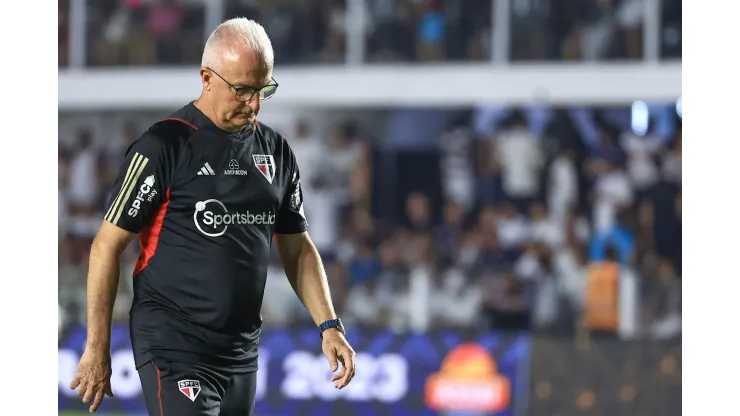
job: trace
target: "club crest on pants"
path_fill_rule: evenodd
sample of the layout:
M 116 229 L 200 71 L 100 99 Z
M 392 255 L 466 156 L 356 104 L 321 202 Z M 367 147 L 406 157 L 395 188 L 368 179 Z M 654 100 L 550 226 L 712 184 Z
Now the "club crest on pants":
M 182 380 L 178 381 L 178 385 L 179 391 L 187 397 L 193 402 L 194 402 L 201 390 L 200 384 L 198 380 Z

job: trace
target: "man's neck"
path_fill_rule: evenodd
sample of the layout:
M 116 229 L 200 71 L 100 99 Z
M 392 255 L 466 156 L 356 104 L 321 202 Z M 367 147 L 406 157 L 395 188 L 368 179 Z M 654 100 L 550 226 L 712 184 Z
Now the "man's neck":
M 224 125 L 223 121 L 218 117 L 216 112 L 213 106 L 209 103 L 201 96 L 193 102 L 193 105 L 201 111 L 206 117 L 212 121 L 215 126 L 222 130 L 226 132 L 233 133 L 234 129 Z

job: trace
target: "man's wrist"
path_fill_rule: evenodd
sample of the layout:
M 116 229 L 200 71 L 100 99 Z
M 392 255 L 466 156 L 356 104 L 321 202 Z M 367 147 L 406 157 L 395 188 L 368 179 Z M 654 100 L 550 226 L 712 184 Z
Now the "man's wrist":
M 347 334 L 346 333 L 344 327 L 340 319 L 331 319 L 321 323 L 319 326 L 320 334 L 323 338 L 323 332 L 330 330 L 335 330 L 343 335 Z
M 111 344 L 109 340 L 107 342 L 103 337 L 103 339 L 96 337 L 92 337 L 88 336 L 85 347 L 86 350 L 90 350 L 91 353 L 101 353 L 105 354 L 110 352 L 110 346 Z
M 322 336 L 329 333 L 344 335 L 342 334 L 344 333 L 337 328 L 329 328 L 323 331 L 322 332 Z

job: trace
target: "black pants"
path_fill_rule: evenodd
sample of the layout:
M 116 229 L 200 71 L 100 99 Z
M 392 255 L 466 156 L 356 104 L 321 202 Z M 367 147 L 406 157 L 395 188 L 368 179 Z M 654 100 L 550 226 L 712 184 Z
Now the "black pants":
M 256 388 L 256 372 L 236 374 L 212 367 L 196 364 L 173 362 L 157 359 L 138 368 L 149 416 L 252 416 L 254 407 Z

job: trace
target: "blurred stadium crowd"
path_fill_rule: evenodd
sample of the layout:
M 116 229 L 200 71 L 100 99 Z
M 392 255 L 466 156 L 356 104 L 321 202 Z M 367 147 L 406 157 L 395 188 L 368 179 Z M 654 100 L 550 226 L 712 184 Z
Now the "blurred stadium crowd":
M 626 300 L 619 332 L 626 337 L 671 337 L 680 335 L 681 297 L 681 126 L 675 110 L 636 126 L 629 109 L 510 109 L 494 107 L 446 112 L 445 118 L 433 112 L 406 119 L 413 127 L 398 122 L 402 110 L 392 110 L 382 124 L 340 120 L 325 137 L 306 119 L 283 130 L 299 160 L 311 233 L 325 260 L 335 303 L 341 316 L 351 324 L 387 326 L 401 332 L 446 328 L 540 329 L 571 332 L 582 328 L 589 278 L 600 269 L 593 267 L 600 260 L 615 260 L 624 281 L 633 282 Z M 119 125 L 107 125 L 96 134 L 90 129 L 65 130 L 73 137 L 59 137 L 59 277 L 60 303 L 67 325 L 84 321 L 84 286 L 89 245 L 100 223 L 109 186 L 128 146 L 158 115 L 152 114 Z M 263 309 L 265 326 L 311 322 L 292 291 L 275 255 Z M 132 294 L 131 274 L 138 252 L 134 243 L 124 258 L 116 320 L 126 320 Z M 428 130 L 429 125 L 440 118 L 445 120 L 439 130 Z
M 512 0 L 508 17 L 496 16 L 491 9 L 492 0 L 445 1 L 441 0 L 369 0 L 365 2 L 365 15 L 360 28 L 353 27 L 351 0 L 224 0 L 223 18 L 242 16 L 258 19 L 270 34 L 276 53 L 276 60 L 282 65 L 345 62 L 349 30 L 359 30 L 365 59 L 370 62 L 489 61 L 496 47 L 490 44 L 491 34 L 504 19 L 509 25 L 509 58 L 516 61 L 571 60 L 642 60 L 644 51 L 646 0 Z M 96 0 L 87 2 L 85 18 L 85 65 L 95 66 L 196 64 L 200 62 L 200 55 L 206 36 L 207 2 L 203 0 Z M 661 5 L 659 18 L 659 56 L 665 58 L 681 57 L 681 0 L 659 0 Z M 59 0 L 59 67 L 68 65 L 70 57 L 70 0 Z
M 323 120 L 306 118 L 279 128 L 290 141 L 301 165 L 310 230 L 324 257 L 338 309 L 349 323 L 389 326 L 399 331 L 422 331 L 437 327 L 478 328 L 532 328 L 571 331 L 583 326 L 588 280 L 597 261 L 612 258 L 631 288 L 621 325 L 622 336 L 671 337 L 680 333 L 681 220 L 681 120 L 672 104 L 651 112 L 644 103 L 635 103 L 632 108 L 508 108 L 496 106 L 442 111 L 405 109 L 351 110 L 373 119 L 335 118 L 331 129 L 318 128 Z M 128 146 L 161 114 L 141 113 L 126 120 L 125 112 L 111 125 L 92 113 L 90 125 L 72 123 L 60 112 L 59 185 L 59 296 L 65 326 L 84 321 L 84 287 L 89 244 L 99 225 L 109 186 Z M 509 2 L 510 60 L 640 60 L 644 55 L 646 0 L 514 0 Z M 492 13 L 490 0 L 367 0 L 362 37 L 365 59 L 372 62 L 475 61 L 492 59 L 491 34 L 503 20 Z M 99 0 L 85 2 L 85 66 L 136 66 L 198 64 L 204 41 L 208 4 L 201 0 Z M 271 36 L 278 65 L 344 62 L 354 2 L 342 0 L 224 0 L 221 19 L 239 15 L 259 19 Z M 266 325 L 283 325 L 307 320 L 275 257 L 263 310 Z M 681 58 L 681 1 L 660 0 L 659 57 Z M 138 254 L 136 244 L 125 254 L 116 319 L 126 320 L 132 294 L 131 273 Z M 66 66 L 70 59 L 70 0 L 59 0 L 59 65 Z

